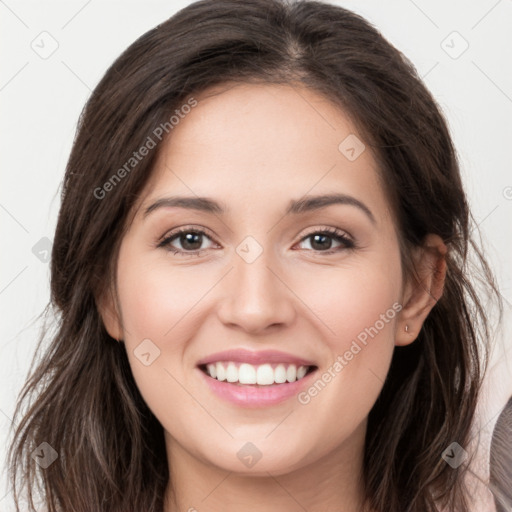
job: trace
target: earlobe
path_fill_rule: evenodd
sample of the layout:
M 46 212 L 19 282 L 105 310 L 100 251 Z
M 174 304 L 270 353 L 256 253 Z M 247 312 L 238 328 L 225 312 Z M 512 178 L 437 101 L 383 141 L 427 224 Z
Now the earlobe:
M 120 316 L 114 296 L 112 291 L 110 289 L 102 293 L 97 302 L 97 309 L 101 317 L 106 330 L 110 336 L 118 341 L 123 340 L 123 330 L 121 325 Z
M 443 293 L 447 267 L 446 262 L 447 247 L 439 236 L 434 234 L 430 234 L 425 237 L 423 245 L 417 252 L 415 264 L 417 275 L 412 277 L 405 287 L 404 296 L 404 306 L 401 312 L 396 333 L 395 345 L 399 346 L 408 345 L 416 339 L 426 318 Z

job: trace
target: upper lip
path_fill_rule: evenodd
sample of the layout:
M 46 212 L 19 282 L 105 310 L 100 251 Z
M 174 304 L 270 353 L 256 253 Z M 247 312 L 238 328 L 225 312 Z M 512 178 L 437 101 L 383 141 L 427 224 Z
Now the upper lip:
M 297 356 L 283 352 L 271 350 L 257 351 L 251 351 L 244 349 L 233 349 L 215 353 L 205 357 L 198 361 L 197 364 L 199 366 L 222 361 L 230 361 L 257 365 L 267 363 L 287 363 L 294 364 L 298 366 L 316 366 L 313 362 Z

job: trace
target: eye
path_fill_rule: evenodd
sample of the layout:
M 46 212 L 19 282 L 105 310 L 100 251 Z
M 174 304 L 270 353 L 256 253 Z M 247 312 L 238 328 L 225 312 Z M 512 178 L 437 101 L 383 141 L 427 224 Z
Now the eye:
M 157 248 L 165 248 L 175 254 L 182 256 L 190 256 L 199 255 L 208 250 L 208 248 L 201 248 L 202 244 L 205 239 L 212 240 L 205 230 L 188 227 L 184 227 L 172 232 L 158 243 Z M 301 239 L 300 243 L 312 238 L 311 248 L 310 250 L 327 255 L 339 252 L 344 249 L 354 249 L 356 246 L 352 239 L 339 229 L 333 228 L 324 228 L 321 230 L 317 230 L 310 233 Z M 332 249 L 332 239 L 336 240 L 341 245 Z M 180 247 L 173 246 L 175 242 L 179 243 Z
M 355 244 L 352 239 L 348 237 L 345 233 L 338 229 L 334 228 L 326 228 L 319 231 L 314 231 L 302 238 L 301 242 L 310 239 L 313 241 L 309 244 L 315 252 L 320 252 L 326 255 L 335 253 L 345 249 L 355 249 Z M 341 246 L 333 249 L 331 248 L 332 244 L 332 238 L 342 245 Z
M 211 239 L 203 229 L 193 229 L 188 226 L 172 232 L 159 243 L 157 247 L 164 247 L 175 254 L 187 256 L 200 254 L 207 249 L 200 249 L 204 238 Z M 176 241 L 181 245 L 181 248 L 176 248 L 171 244 Z

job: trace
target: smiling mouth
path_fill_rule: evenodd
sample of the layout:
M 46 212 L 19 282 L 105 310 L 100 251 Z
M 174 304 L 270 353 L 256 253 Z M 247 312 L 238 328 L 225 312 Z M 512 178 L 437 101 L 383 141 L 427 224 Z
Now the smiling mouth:
M 217 381 L 242 387 L 249 387 L 262 388 L 277 385 L 290 384 L 301 380 L 318 369 L 316 365 L 306 366 L 299 366 L 292 364 L 268 364 L 260 365 L 256 367 L 248 364 L 242 364 L 238 366 L 228 363 L 203 364 L 197 367 L 210 378 Z

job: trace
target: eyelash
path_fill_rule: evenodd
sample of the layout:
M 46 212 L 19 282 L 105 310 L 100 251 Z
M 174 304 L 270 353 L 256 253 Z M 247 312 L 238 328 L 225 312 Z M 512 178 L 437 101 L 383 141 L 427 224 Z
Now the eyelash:
M 308 249 L 310 251 L 325 255 L 330 255 L 338 252 L 343 249 L 348 250 L 352 250 L 356 248 L 356 244 L 340 230 L 335 228 L 326 227 L 322 229 L 310 232 L 303 237 L 299 242 L 300 243 L 316 234 L 325 235 L 345 245 L 345 247 L 339 247 L 323 251 Z M 209 249 L 203 249 L 192 251 L 188 251 L 171 247 L 170 243 L 184 233 L 191 233 L 204 235 L 211 239 L 212 239 L 205 230 L 188 227 L 185 227 L 171 233 L 160 241 L 157 246 L 159 248 L 164 248 L 174 254 L 185 257 L 190 256 L 199 256 Z

